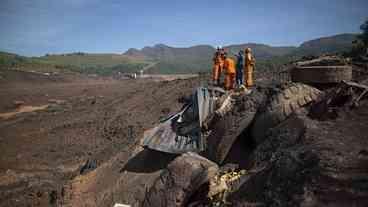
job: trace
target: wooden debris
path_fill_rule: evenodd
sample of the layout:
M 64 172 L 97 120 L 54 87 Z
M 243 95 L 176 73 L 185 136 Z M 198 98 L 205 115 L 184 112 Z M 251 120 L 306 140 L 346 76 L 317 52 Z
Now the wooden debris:
M 350 81 L 342 81 L 338 87 L 337 87 L 312 106 L 310 112 L 310 116 L 314 118 L 321 119 L 325 119 L 326 117 L 330 117 L 331 113 L 337 113 L 333 111 L 335 111 L 338 107 L 345 106 L 352 108 L 358 107 L 361 100 L 367 97 L 368 91 L 368 86 L 354 82 Z M 335 118 L 335 115 L 331 116 Z

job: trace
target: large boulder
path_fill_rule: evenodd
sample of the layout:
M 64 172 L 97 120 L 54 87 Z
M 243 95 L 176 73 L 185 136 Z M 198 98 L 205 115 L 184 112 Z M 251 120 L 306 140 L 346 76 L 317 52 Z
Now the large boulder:
M 217 164 L 197 154 L 189 152 L 182 155 L 177 158 L 172 162 L 168 166 L 161 174 L 159 178 L 158 177 L 147 193 L 142 205 L 144 207 L 149 207 L 153 206 L 157 207 L 176 206 L 186 206 L 191 196 L 198 190 L 201 185 L 208 182 L 211 177 L 215 176 L 219 169 Z

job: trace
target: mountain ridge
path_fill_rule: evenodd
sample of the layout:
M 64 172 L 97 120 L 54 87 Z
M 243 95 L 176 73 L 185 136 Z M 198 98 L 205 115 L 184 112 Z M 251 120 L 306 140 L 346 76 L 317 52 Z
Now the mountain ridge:
M 341 51 L 345 49 L 349 49 L 349 46 L 353 40 L 357 37 L 357 34 L 349 33 L 340 34 L 324 37 L 322 37 L 306 41 L 302 43 L 298 46 L 274 46 L 262 43 L 254 43 L 252 42 L 236 44 L 231 44 L 223 47 L 232 52 L 237 49 L 248 47 L 253 48 L 251 47 L 273 50 L 277 50 L 268 53 L 278 56 L 287 55 L 291 52 L 295 52 L 295 49 L 299 49 L 308 51 L 319 52 L 315 49 L 320 49 L 321 45 L 326 46 L 330 46 L 335 44 L 336 48 L 324 50 L 322 51 L 330 52 L 328 51 L 335 52 L 335 50 Z M 150 53 L 154 50 L 171 49 L 185 49 L 189 50 L 195 48 L 202 47 L 206 47 L 210 48 L 214 51 L 216 48 L 210 45 L 203 44 L 186 47 L 175 47 L 160 43 L 152 46 L 146 46 L 141 49 L 134 48 L 130 48 L 123 54 L 126 55 L 139 54 L 142 56 L 150 57 Z M 149 53 L 145 52 L 149 51 Z
M 348 51 L 352 46 L 352 41 L 356 38 L 357 34 L 339 34 L 334 36 L 323 37 L 303 42 L 300 46 L 272 46 L 265 44 L 254 43 L 232 44 L 224 47 L 231 56 L 238 53 L 239 50 L 249 47 L 251 48 L 261 70 L 266 69 L 272 65 L 281 65 L 286 63 L 292 59 L 298 58 L 303 56 L 316 55 L 320 55 L 326 53 L 334 53 Z M 156 66 L 150 69 L 150 72 L 155 73 L 168 73 L 172 72 L 179 73 L 204 71 L 208 71 L 211 67 L 213 54 L 215 51 L 215 47 L 208 45 L 196 45 L 189 47 L 173 47 L 163 44 L 156 44 L 153 46 L 147 46 L 141 49 L 132 48 L 128 50 L 123 55 L 134 57 L 143 57 L 159 62 Z
M 212 58 L 215 51 L 215 47 L 203 44 L 186 47 L 174 47 L 163 44 L 154 44 L 156 45 L 143 47 L 142 49 L 131 48 L 122 54 L 98 54 L 78 52 L 74 53 L 56 55 L 56 54 L 47 55 L 36 58 L 34 57 L 30 58 L 10 53 L 0 53 L 0 66 L 15 66 L 20 65 L 27 66 L 30 61 L 37 66 L 37 63 L 44 64 L 44 63 L 66 69 L 73 68 L 73 70 L 91 73 L 99 73 L 104 70 L 108 71 L 106 74 L 117 72 L 137 72 L 151 63 L 156 63 L 146 72 L 151 73 L 193 73 L 210 71 L 212 64 Z M 279 66 L 285 64 L 291 60 L 310 55 L 318 55 L 326 53 L 340 53 L 352 49 L 352 41 L 357 38 L 357 34 L 350 34 L 346 33 L 306 41 L 297 47 L 295 46 L 272 46 L 265 44 L 252 43 L 236 44 L 232 44 L 224 47 L 229 51 L 230 56 L 237 53 L 241 49 L 248 47 L 252 48 L 253 53 L 257 61 L 257 70 L 269 70 Z

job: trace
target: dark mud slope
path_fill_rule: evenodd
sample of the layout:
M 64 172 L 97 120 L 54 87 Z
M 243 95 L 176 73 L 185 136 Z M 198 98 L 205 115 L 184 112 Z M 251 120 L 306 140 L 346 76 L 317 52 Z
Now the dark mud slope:
M 368 198 L 368 103 L 364 102 L 359 108 L 349 111 L 340 111 L 339 115 L 335 120 L 322 121 L 312 120 L 302 112 L 295 114 L 269 132 L 267 138 L 255 150 L 252 155 L 254 174 L 243 184 L 239 190 L 230 196 L 234 206 L 241 206 L 251 203 L 256 203 L 268 206 L 368 206 Z

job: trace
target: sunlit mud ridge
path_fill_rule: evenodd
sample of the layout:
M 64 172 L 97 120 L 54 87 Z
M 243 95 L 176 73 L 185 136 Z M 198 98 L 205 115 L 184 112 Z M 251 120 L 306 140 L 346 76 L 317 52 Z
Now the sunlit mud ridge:
M 17 108 L 18 109 L 12 112 L 2 113 L 0 113 L 0 118 L 4 119 L 8 119 L 18 114 L 23 113 L 31 112 L 35 111 L 44 110 L 50 105 L 44 105 L 40 106 L 21 106 Z

